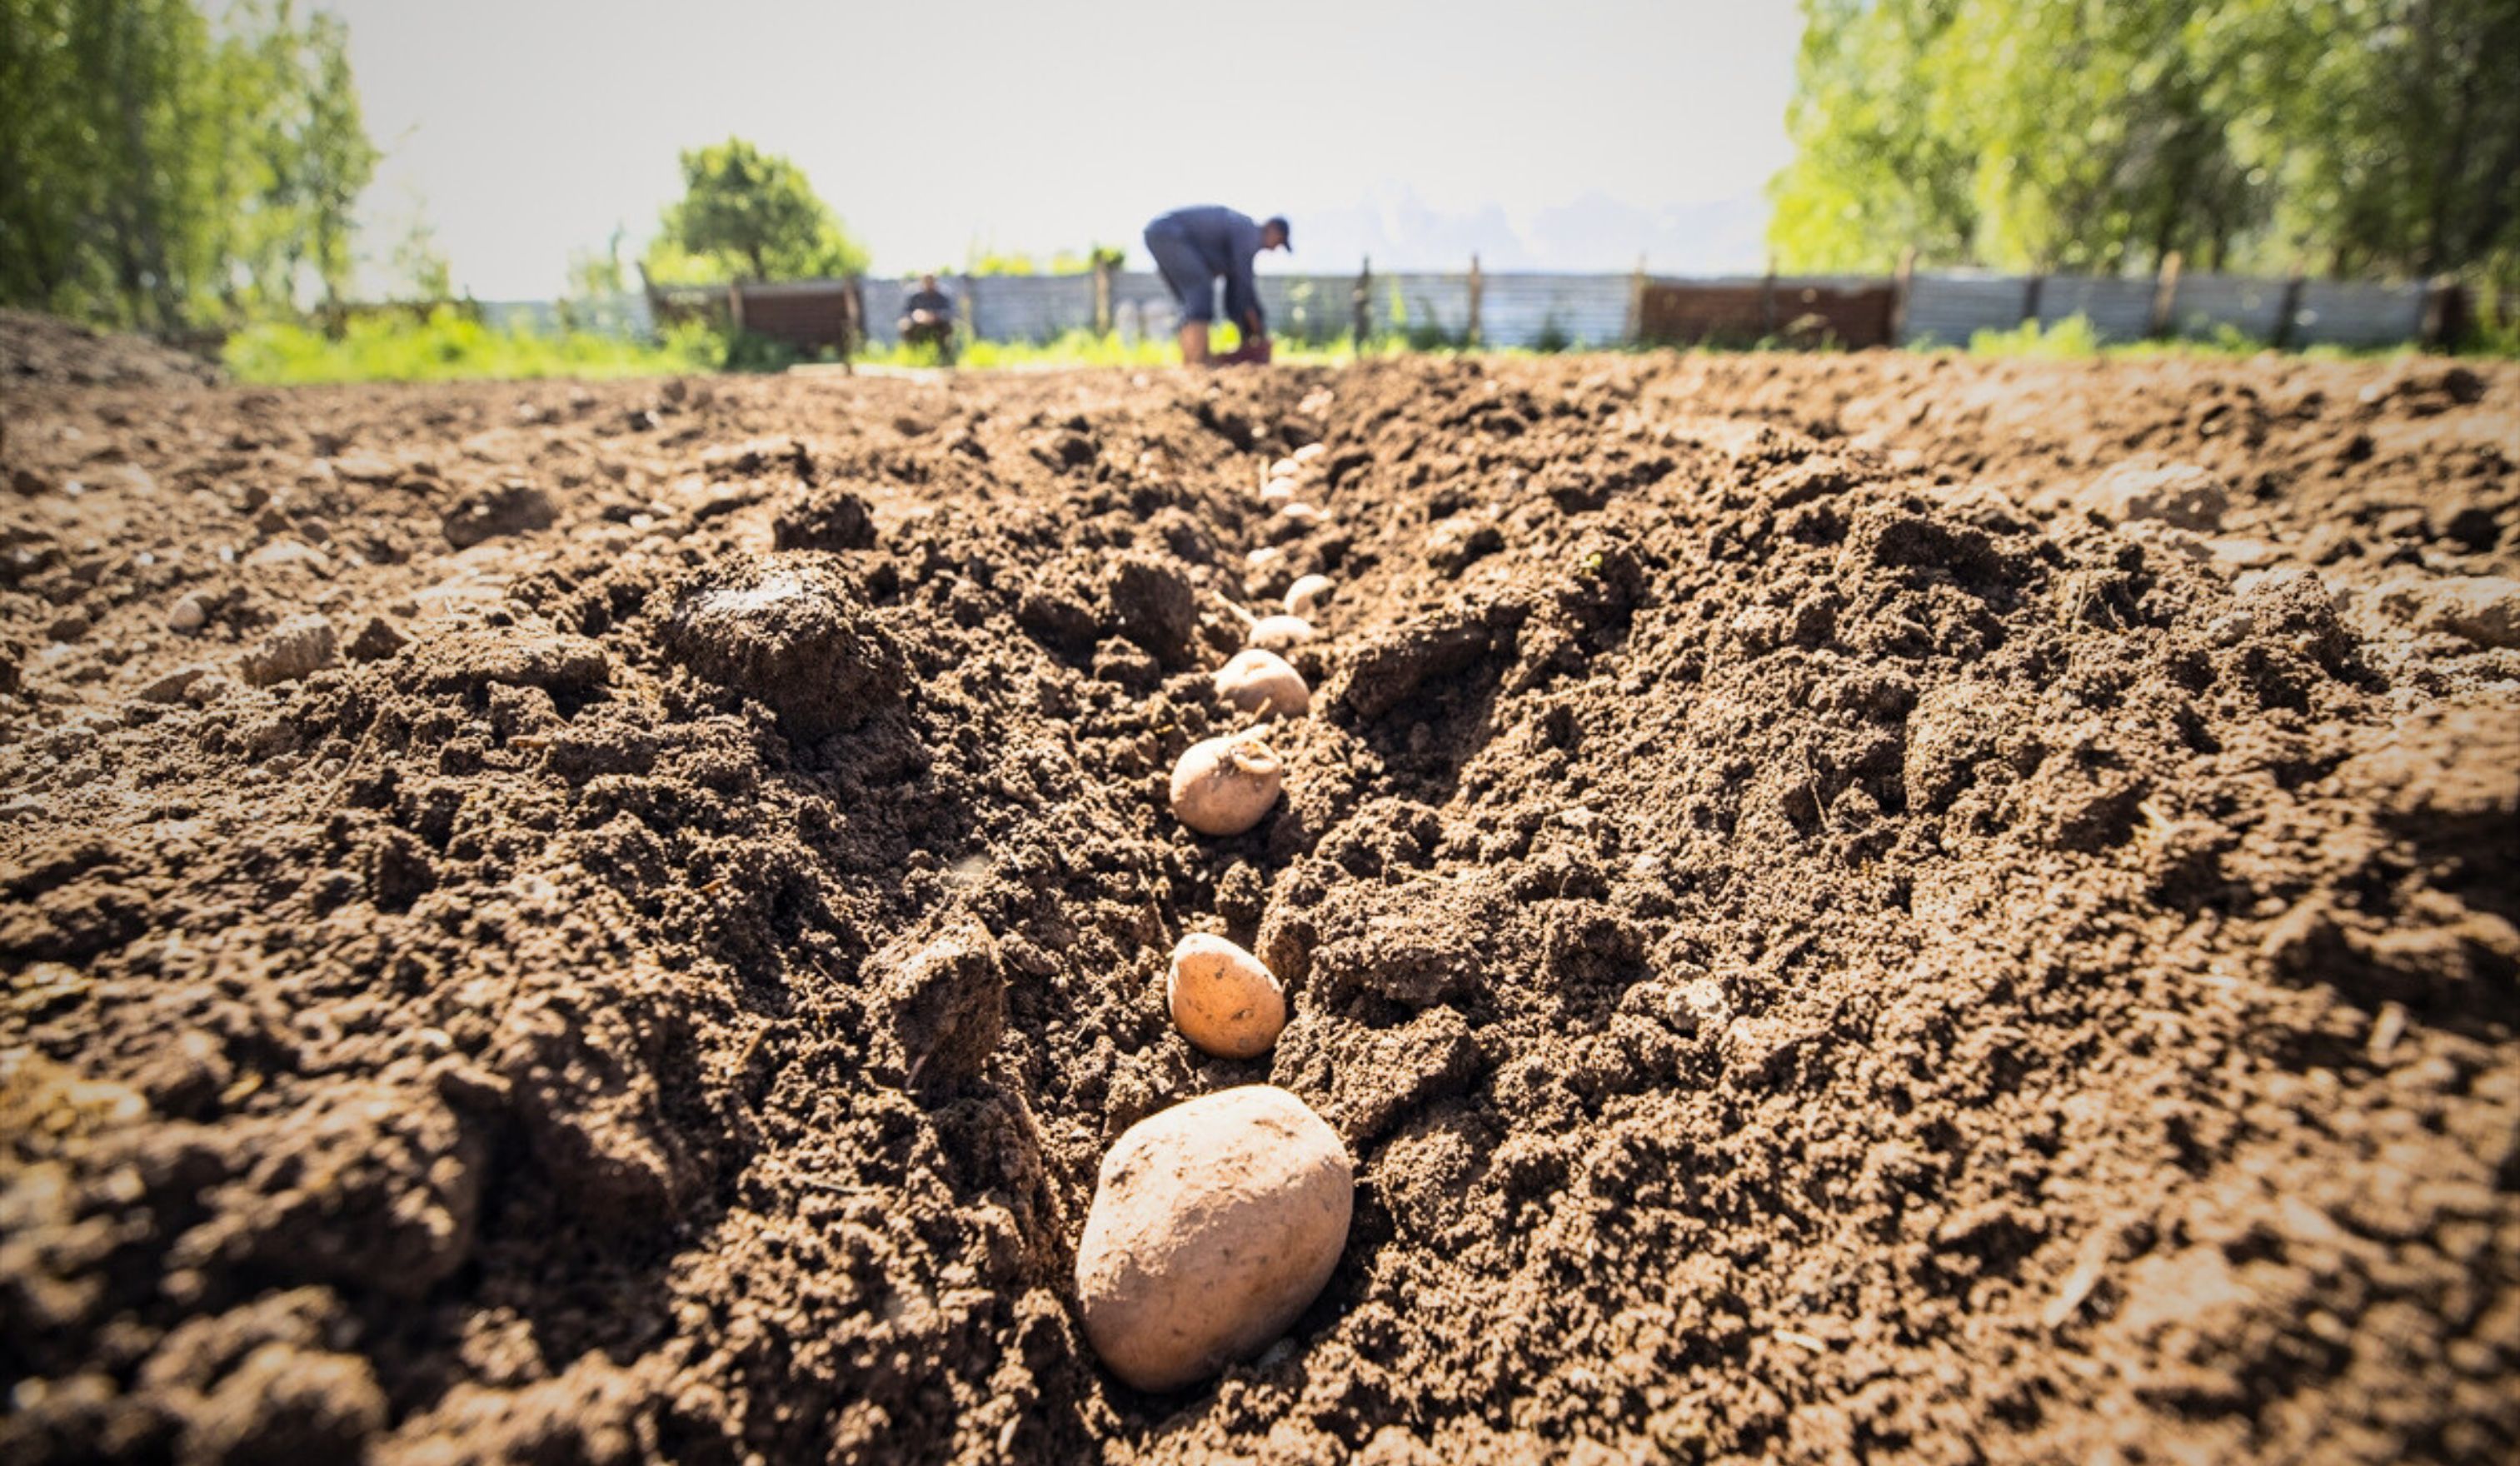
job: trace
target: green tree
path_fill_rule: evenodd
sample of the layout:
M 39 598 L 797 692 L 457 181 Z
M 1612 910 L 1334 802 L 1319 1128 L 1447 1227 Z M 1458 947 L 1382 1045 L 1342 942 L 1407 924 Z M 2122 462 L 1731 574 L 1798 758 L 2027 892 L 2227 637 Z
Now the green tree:
M 338 296 L 350 275 L 351 209 L 372 175 L 377 155 L 364 131 L 341 22 L 326 14 L 299 19 L 291 0 L 243 0 L 222 7 L 216 27 L 193 0 L 0 0 L 0 300 L 110 323 L 167 328 L 292 303 L 307 289 Z
M 416 206 L 390 250 L 388 263 L 404 296 L 414 302 L 440 303 L 452 300 L 455 295 L 451 262 L 440 247 L 433 227 L 428 223 L 426 212 Z
M 1950 51 L 1945 41 L 1960 9 L 1957 0 L 1804 0 L 1806 26 L 1798 61 L 1798 87 L 1788 106 L 1787 126 L 1798 150 L 1795 161 L 1772 182 L 1772 238 L 1784 267 L 1887 270 L 1912 244 L 1927 258 L 1961 263 L 1974 258 L 1978 209 L 1973 180 L 1976 142 L 1963 118 L 1938 114 Z
M 1912 244 L 1926 262 L 2102 270 L 2146 268 L 2176 249 L 2211 267 L 2285 268 L 2301 260 L 2344 272 L 2430 273 L 2520 258 L 2520 4 L 2498 0 L 1803 0 L 1807 22 L 1788 123 L 1798 156 L 1773 183 L 1772 243 L 1787 268 L 1884 268 Z
M 643 262 L 650 278 L 660 283 L 716 283 L 734 279 L 772 280 L 845 276 L 864 273 L 868 258 L 793 162 L 732 137 L 725 143 L 681 154 L 686 195 L 664 210 L 659 233 Z
M 577 248 L 569 252 L 565 274 L 566 284 L 556 305 L 561 321 L 569 331 L 620 334 L 628 333 L 631 322 L 623 301 L 629 289 L 622 252 L 626 230 L 617 224 L 601 251 Z
M 2340 273 L 2377 268 L 2423 274 L 2497 263 L 2507 283 L 2520 267 L 2520 7 L 2507 0 L 2329 0 L 2318 6 L 2317 38 L 2296 35 L 2261 103 L 2274 123 L 2259 159 L 2279 182 L 2274 237 Z M 2261 15 L 2254 29 L 2261 45 L 2275 46 L 2281 24 Z

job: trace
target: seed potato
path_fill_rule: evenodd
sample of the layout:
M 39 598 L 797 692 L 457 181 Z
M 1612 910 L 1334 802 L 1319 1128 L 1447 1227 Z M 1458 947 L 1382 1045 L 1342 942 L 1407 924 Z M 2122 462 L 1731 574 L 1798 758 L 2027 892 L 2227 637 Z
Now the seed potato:
M 1248 645 L 1282 654 L 1313 640 L 1315 633 L 1313 626 L 1306 620 L 1290 614 L 1278 614 L 1260 618 L 1253 623 L 1247 634 Z
M 1192 745 L 1177 763 L 1170 781 L 1170 802 L 1175 815 L 1193 831 L 1212 836 L 1229 836 L 1244 832 L 1257 824 L 1280 796 L 1283 768 L 1276 753 L 1253 736 L 1242 734 L 1206 739 Z
M 1332 583 L 1326 575 L 1308 574 L 1298 578 L 1289 588 L 1284 599 L 1286 614 L 1309 622 L 1317 615 L 1323 600 L 1332 589 Z
M 1076 1284 L 1086 1335 L 1104 1364 L 1124 1382 L 1147 1393 L 1182 1389 L 1264 1350 L 1288 1329 L 1325 1287 L 1342 1253 L 1353 1209 L 1353 1164 L 1337 1134 L 1296 1095 L 1271 1085 L 1230 1088 L 1187 1101 L 1131 1126 L 1104 1158 L 1077 1255 Z
M 1277 653 L 1250 646 L 1235 654 L 1212 678 L 1218 695 L 1242 712 L 1283 717 L 1301 716 L 1309 711 L 1311 700 L 1308 687 L 1300 673 Z
M 1229 939 L 1205 932 L 1183 936 L 1172 955 L 1167 981 L 1167 1006 L 1175 1025 L 1193 1045 L 1212 1056 L 1243 1060 L 1264 1052 L 1274 1044 L 1287 1020 L 1284 990 L 1261 959 Z

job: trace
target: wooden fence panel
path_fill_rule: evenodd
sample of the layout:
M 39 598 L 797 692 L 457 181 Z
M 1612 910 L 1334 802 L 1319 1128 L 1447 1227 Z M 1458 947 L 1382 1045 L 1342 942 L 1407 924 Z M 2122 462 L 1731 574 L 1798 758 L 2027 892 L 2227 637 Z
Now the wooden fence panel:
M 830 350 L 854 351 L 859 333 L 851 284 L 845 281 L 810 281 L 747 285 L 737 288 L 743 329 L 806 351 Z
M 1747 344 L 1766 339 L 1816 343 L 1827 340 L 1852 349 L 1891 344 L 1896 290 L 1889 282 L 1783 278 L 1771 281 L 1739 279 L 1709 283 L 1655 281 L 1644 286 L 1639 332 L 1647 342 Z

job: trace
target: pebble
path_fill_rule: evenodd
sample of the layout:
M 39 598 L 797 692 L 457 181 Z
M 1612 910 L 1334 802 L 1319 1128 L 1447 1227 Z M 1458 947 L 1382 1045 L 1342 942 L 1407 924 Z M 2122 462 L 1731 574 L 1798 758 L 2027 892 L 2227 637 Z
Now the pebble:
M 202 664 L 193 664 L 175 670 L 154 680 L 141 688 L 137 694 L 141 700 L 155 704 L 171 704 L 183 700 L 194 685 L 211 674 L 213 669 Z
M 207 610 L 199 597 L 188 594 L 177 599 L 166 613 L 166 624 L 169 630 L 179 634 L 190 635 L 200 631 L 207 622 Z

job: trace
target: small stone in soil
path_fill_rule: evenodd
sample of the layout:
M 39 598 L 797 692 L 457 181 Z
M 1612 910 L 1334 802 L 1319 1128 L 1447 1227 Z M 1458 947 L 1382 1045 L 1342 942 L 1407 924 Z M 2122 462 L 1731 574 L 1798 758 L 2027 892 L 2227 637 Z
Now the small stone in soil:
M 268 687 L 303 678 L 334 663 L 337 652 L 337 632 L 328 618 L 321 615 L 302 615 L 284 620 L 267 633 L 244 658 L 239 669 L 247 682 L 257 687 Z

